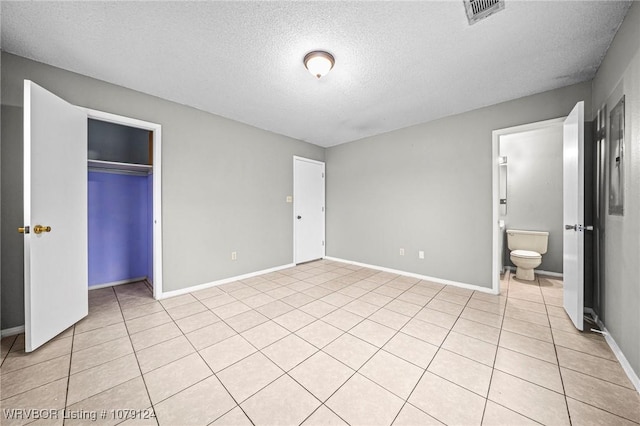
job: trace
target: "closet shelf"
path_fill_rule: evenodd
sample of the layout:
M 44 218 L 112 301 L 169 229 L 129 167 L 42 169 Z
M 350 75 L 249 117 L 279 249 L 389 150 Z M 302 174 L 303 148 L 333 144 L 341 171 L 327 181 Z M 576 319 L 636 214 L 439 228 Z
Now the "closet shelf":
M 98 160 L 88 159 L 88 169 L 91 171 L 103 171 L 118 172 L 130 174 L 134 174 L 147 175 L 152 173 L 153 167 L 150 165 L 127 163 Z

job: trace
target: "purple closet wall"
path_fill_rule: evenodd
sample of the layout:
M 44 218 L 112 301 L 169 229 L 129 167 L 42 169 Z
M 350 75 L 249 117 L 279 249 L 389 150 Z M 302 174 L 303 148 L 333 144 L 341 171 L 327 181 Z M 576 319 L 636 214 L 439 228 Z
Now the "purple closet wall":
M 152 259 L 152 236 L 150 236 L 152 208 L 150 204 L 151 177 L 98 172 L 89 172 L 88 196 L 89 278 L 89 286 L 103 284 L 145 276 L 150 276 Z
M 153 284 L 153 175 L 147 175 L 147 233 L 148 234 L 147 239 L 147 274 L 149 282 Z

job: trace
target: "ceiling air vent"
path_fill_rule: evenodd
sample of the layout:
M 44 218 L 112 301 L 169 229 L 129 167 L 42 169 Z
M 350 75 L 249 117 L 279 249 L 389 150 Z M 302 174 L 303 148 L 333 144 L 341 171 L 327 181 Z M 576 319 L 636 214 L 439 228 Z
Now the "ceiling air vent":
M 505 8 L 504 0 L 463 0 L 470 25 L 482 20 L 495 13 Z

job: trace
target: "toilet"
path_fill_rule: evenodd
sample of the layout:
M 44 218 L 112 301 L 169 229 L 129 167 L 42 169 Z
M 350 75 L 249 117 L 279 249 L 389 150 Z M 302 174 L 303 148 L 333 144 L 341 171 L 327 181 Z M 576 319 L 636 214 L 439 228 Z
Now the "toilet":
M 548 237 L 549 233 L 541 231 L 513 230 L 507 230 L 507 242 L 510 253 L 510 258 L 513 264 L 517 267 L 516 272 L 516 278 L 531 281 L 535 279 L 534 269 L 538 267 L 542 261 L 542 254 L 547 253 Z

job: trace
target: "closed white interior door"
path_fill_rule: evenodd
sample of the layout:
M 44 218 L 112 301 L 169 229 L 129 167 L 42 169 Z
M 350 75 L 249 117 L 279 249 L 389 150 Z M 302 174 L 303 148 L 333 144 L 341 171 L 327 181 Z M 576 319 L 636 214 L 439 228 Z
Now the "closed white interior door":
M 564 281 L 563 300 L 564 308 L 578 330 L 583 330 L 584 300 L 584 176 L 584 102 L 580 101 L 574 108 L 564 122 L 563 149 L 563 217 L 565 226 L 563 240 L 563 277 Z
M 26 353 L 34 350 L 87 315 L 88 310 L 87 209 L 87 113 L 47 91 L 33 82 L 24 80 L 24 195 L 25 347 Z
M 324 258 L 325 212 L 325 179 L 324 175 L 325 169 L 324 163 L 294 156 L 294 260 L 296 264 L 318 259 Z

